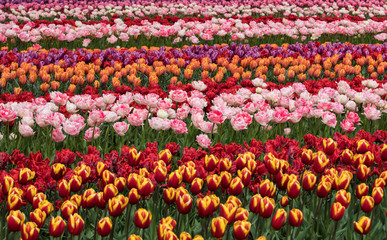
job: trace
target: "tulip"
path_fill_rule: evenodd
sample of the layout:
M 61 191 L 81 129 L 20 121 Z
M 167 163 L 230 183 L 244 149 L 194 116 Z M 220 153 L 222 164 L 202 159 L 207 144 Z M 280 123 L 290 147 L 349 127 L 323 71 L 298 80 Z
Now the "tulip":
M 363 154 L 367 152 L 368 150 L 369 152 L 370 145 L 368 141 L 364 139 L 361 139 L 356 142 L 356 152 L 360 154 Z
M 330 211 L 330 216 L 333 220 L 338 221 L 343 217 L 346 208 L 339 202 L 336 202 L 332 204 Z
M 328 155 L 332 155 L 337 147 L 337 144 L 333 139 L 329 138 L 327 139 L 323 139 L 323 151 Z
M 71 190 L 70 188 L 70 184 L 67 182 L 68 181 L 63 179 L 59 182 L 58 187 L 58 192 L 60 197 L 65 198 L 69 196 Z
M 380 146 L 381 148 L 381 160 L 385 162 L 386 160 L 387 162 L 387 144 L 384 144 Z
M 215 156 L 211 154 L 212 155 L 206 155 L 204 161 L 204 167 L 206 171 L 210 172 L 214 170 L 217 165 L 219 161 L 219 159 Z
M 179 196 L 177 197 L 176 204 L 178 210 L 180 214 L 185 214 L 189 213 L 192 207 L 193 201 L 190 195 L 189 194 L 185 194 L 181 196 Z
M 229 196 L 226 202 L 226 203 L 230 203 L 236 207 L 238 207 L 238 208 L 242 206 L 242 203 L 240 199 L 236 197 L 231 195 L 232 196 Z
M 100 178 L 103 176 L 103 173 L 106 169 L 107 171 L 107 165 L 101 161 L 97 162 L 96 170 L 97 174 L 97 177 Z
M 81 231 L 82 232 L 84 225 L 84 221 L 81 216 L 76 213 L 71 215 L 70 215 L 68 219 L 68 225 L 67 225 L 69 233 L 72 235 L 80 235 Z
M 129 236 L 128 240 L 143 240 L 140 236 L 133 234 Z
M 47 197 L 46 196 L 44 193 L 37 193 L 33 198 L 32 205 L 33 209 L 35 209 L 39 207 L 39 203 L 44 200 L 46 200 Z
M 339 190 L 336 194 L 335 198 L 335 202 L 339 202 L 346 208 L 347 208 L 351 201 L 351 193 L 349 192 L 344 191 L 346 190 Z
M 50 223 L 49 226 L 49 234 L 53 237 L 60 237 L 64 231 L 66 224 L 64 220 L 59 216 L 55 217 L 51 217 Z
M 250 231 L 251 227 L 251 223 L 247 221 L 236 221 L 233 225 L 233 233 L 234 237 L 238 240 L 241 240 L 246 239 Z
M 121 156 L 123 156 L 130 166 L 134 167 L 138 165 L 140 161 L 141 152 L 137 152 L 137 149 L 134 147 L 129 148 L 128 146 L 124 145 L 121 150 Z
M 369 167 L 368 167 L 364 164 L 360 164 L 357 169 L 356 173 L 357 177 L 360 181 L 365 181 L 368 177 L 371 171 Z
M 273 177 L 276 178 L 280 178 L 276 181 L 277 187 L 281 190 L 285 190 L 287 187 L 288 183 L 290 179 L 289 175 L 287 174 L 282 174 L 280 171 L 278 174 Z
M 135 173 L 130 173 L 132 174 L 129 174 L 127 181 L 127 186 L 129 190 L 133 188 L 138 188 L 139 180 L 140 176 L 139 175 Z
M 201 235 L 197 235 L 191 240 L 204 240 L 204 239 Z
M 161 183 L 165 181 L 168 173 L 167 168 L 163 166 L 158 166 L 153 170 L 155 179 L 158 183 Z
M 82 178 L 81 176 L 73 175 L 70 180 L 69 182 L 70 188 L 72 192 L 77 192 L 81 189 L 82 185 Z
M 20 209 L 22 204 L 22 200 L 21 196 L 20 196 L 16 194 L 9 194 L 7 198 L 7 207 L 8 211 L 14 210 L 18 210 Z
M 365 216 L 362 216 L 357 222 L 353 222 L 354 228 L 354 229 L 357 233 L 361 235 L 365 235 L 370 231 L 371 225 L 371 219 Z
M 214 238 L 221 238 L 224 236 L 228 222 L 226 219 L 220 216 L 221 217 L 219 217 L 212 219 L 211 224 L 211 233 Z
M 232 165 L 232 161 L 231 163 L 230 159 L 226 158 L 221 158 L 219 161 L 219 171 L 224 172 L 228 172 L 230 169 Z
M 124 195 L 119 195 L 115 197 L 114 197 L 108 201 L 108 208 L 109 214 L 113 217 L 118 217 L 123 211 L 126 207 L 129 201 L 127 197 L 122 196 Z
M 48 216 L 54 209 L 53 204 L 47 200 L 42 200 L 44 201 L 39 202 L 38 208 L 45 212 Z
M 322 181 L 318 184 L 316 193 L 319 198 L 325 198 L 329 193 L 331 189 L 331 185 L 332 186 L 330 182 L 324 181 Z
M 241 180 L 244 186 L 248 186 L 250 184 L 251 178 L 251 174 L 250 170 L 246 169 L 248 168 L 243 168 L 242 170 L 238 170 L 237 173 L 238 176 Z
M 35 177 L 35 172 L 30 170 L 29 168 L 22 168 L 19 173 L 19 183 L 21 184 L 25 184 L 30 181 L 34 179 Z
M 285 224 L 287 217 L 287 212 L 283 209 L 278 209 L 272 218 L 271 222 L 271 226 L 276 230 L 279 230 Z
M 45 222 L 46 216 L 47 216 L 46 213 L 38 208 L 31 212 L 30 213 L 30 221 L 36 223 L 36 224 L 38 228 L 42 228 Z
M 265 164 L 265 166 L 270 174 L 275 175 L 280 171 L 280 163 L 278 159 L 276 158 L 266 158 L 268 159 L 264 162 Z
M 82 183 L 86 183 L 88 180 L 90 176 L 91 172 L 91 171 L 90 167 L 84 164 L 83 164 L 79 166 L 74 169 L 74 172 L 76 175 L 81 177 L 81 181 Z
M 273 197 L 276 191 L 276 187 L 275 186 L 270 180 L 266 179 L 262 181 L 259 186 L 259 194 L 263 197 L 267 197 L 265 196 L 272 197 Z
M 104 199 L 105 201 L 109 201 L 109 199 L 111 199 L 117 195 L 118 194 L 118 190 L 114 184 L 109 184 L 105 186 L 103 192 Z
M 313 190 L 315 186 L 317 181 L 317 176 L 312 173 L 308 171 L 305 171 L 302 178 L 302 184 L 303 188 L 307 191 L 311 191 Z
M 104 209 L 105 207 L 106 202 L 103 197 L 103 192 L 99 192 L 97 193 L 96 194 L 96 206 L 101 209 Z
M 163 191 L 163 198 L 165 203 L 170 204 L 174 203 L 176 200 L 176 190 L 173 188 L 165 188 Z
M 67 169 L 65 165 L 60 163 L 56 163 L 51 166 L 51 176 L 54 180 L 58 181 L 59 180 L 63 177 L 66 172 Z
M 224 171 L 222 171 L 220 175 L 221 180 L 220 185 L 224 188 L 228 188 L 233 178 L 231 173 Z
M 208 196 L 207 196 L 203 198 L 198 198 L 197 201 L 197 208 L 199 216 L 203 218 L 206 218 L 212 215 L 212 214 L 215 209 L 214 204 L 210 197 Z
M 129 203 L 129 204 L 133 205 L 137 204 L 140 200 L 141 199 L 141 195 L 138 193 L 137 189 L 133 188 L 129 191 L 128 197 Z
M 258 213 L 259 211 L 259 205 L 262 198 L 260 194 L 257 194 L 253 196 L 250 201 L 249 206 L 249 210 L 254 213 Z
M 226 219 L 228 223 L 230 223 L 234 222 L 235 217 L 238 207 L 237 207 L 230 203 L 225 203 L 227 204 L 222 204 L 220 205 L 220 209 L 219 216 L 224 218 Z
M 36 223 L 32 222 L 28 222 L 24 224 L 23 225 L 21 231 L 21 235 L 23 240 L 37 240 L 39 236 L 40 229 L 37 227 Z
M 33 198 L 36 194 L 37 193 L 37 189 L 34 185 L 30 185 L 30 187 L 29 185 L 26 191 L 26 198 L 29 203 L 32 203 L 33 199 Z
M 76 203 L 74 201 L 70 200 L 65 200 L 67 201 L 63 202 L 60 208 L 62 217 L 67 220 L 70 216 L 78 211 L 78 207 Z
M 145 177 L 141 177 L 139 178 L 138 187 L 138 191 L 140 195 L 146 197 L 144 196 L 149 196 L 153 191 L 154 190 L 154 186 L 152 182 L 149 178 Z
M 171 187 L 175 188 L 179 187 L 182 181 L 182 177 L 181 173 L 177 170 L 169 174 L 167 183 L 169 187 Z
M 321 151 L 317 151 L 319 152 L 313 154 L 313 169 L 318 173 L 322 173 L 327 165 L 329 164 L 329 160 L 325 154 L 325 153 Z
M 384 196 L 384 192 L 382 188 L 380 187 L 374 187 L 372 191 L 372 197 L 374 200 L 375 205 L 376 205 L 380 204 L 383 199 Z
M 299 181 L 296 179 L 291 179 L 293 180 L 289 180 L 287 187 L 287 194 L 289 197 L 294 199 L 297 198 L 300 192 L 301 187 Z
M 192 193 L 192 194 L 196 195 L 200 193 L 202 189 L 204 181 L 202 181 L 204 180 L 200 178 L 196 178 L 194 179 L 193 179 L 190 189 L 190 190 Z
M 353 159 L 354 155 L 352 151 L 348 149 L 346 149 L 341 153 L 342 161 L 344 164 L 349 165 L 353 164 Z
M 103 187 L 104 186 L 105 186 L 109 184 L 114 184 L 114 181 L 116 177 L 113 173 L 106 169 L 107 170 L 104 170 L 101 176 L 102 176 Z
M 369 151 L 368 151 L 363 155 L 364 159 L 364 164 L 369 167 L 373 165 L 374 161 L 375 158 L 373 153 Z
M 280 203 L 282 207 L 286 207 L 288 205 L 289 201 L 287 196 L 282 196 L 284 197 L 281 197 Z
M 14 185 L 14 179 L 11 177 L 7 175 L 5 177 L 4 175 L 2 186 L 2 190 L 4 195 L 7 195 L 9 191 Z
M 374 199 L 372 198 L 374 197 L 368 196 L 363 196 L 361 199 L 361 204 L 360 202 L 361 209 L 362 211 L 367 213 L 372 211 L 374 207 L 375 203 Z
M 239 177 L 235 177 L 231 182 L 228 189 L 230 194 L 235 195 L 233 196 L 238 196 L 242 191 L 244 187 L 244 186 L 241 179 Z
M 206 179 L 207 181 L 207 187 L 209 191 L 216 191 L 218 188 L 220 184 L 221 180 L 221 178 L 216 174 L 211 174 L 213 175 L 208 175 Z
M 195 177 L 197 172 L 195 168 L 195 166 L 181 166 L 181 170 L 183 181 L 183 182 L 187 183 L 191 183 Z
M 313 162 L 313 157 L 312 159 L 313 151 L 309 149 L 306 149 L 304 148 L 301 154 L 301 161 L 306 165 L 311 165 Z
M 75 194 L 71 196 L 70 199 L 72 201 L 79 207 L 81 206 L 82 200 L 82 196 L 77 194 Z
M 176 221 L 171 217 L 169 216 L 165 218 L 163 218 L 160 220 L 160 224 L 166 224 L 170 226 L 171 226 L 171 228 L 173 231 L 176 225 Z
M 192 236 L 187 232 L 182 232 L 181 234 L 180 232 L 179 240 L 191 240 L 192 238 Z
M 291 226 L 298 227 L 302 224 L 303 220 L 303 214 L 301 210 L 297 209 L 291 209 L 289 213 L 289 223 Z
M 267 197 L 265 197 L 261 199 L 260 204 L 259 213 L 261 217 L 265 218 L 269 218 L 272 214 L 274 210 L 275 206 L 275 204 L 274 199 Z
M 150 225 L 152 218 L 152 214 L 148 211 L 146 209 L 140 208 L 135 212 L 134 221 L 135 225 L 139 228 L 148 228 Z
M 169 165 L 171 163 L 173 155 L 172 157 L 172 155 L 171 151 L 168 149 L 163 149 L 165 150 L 161 150 L 158 154 L 159 160 L 162 160 L 167 165 Z
M 357 185 L 356 190 L 356 196 L 359 200 L 360 199 L 364 196 L 368 194 L 369 188 L 365 183 L 360 183 L 362 184 Z
M 7 220 L 8 227 L 9 231 L 14 232 L 20 231 L 21 228 L 25 221 L 25 214 L 18 210 L 11 210 L 6 220 Z
M 238 208 L 235 215 L 235 221 L 247 221 L 249 217 L 249 213 L 246 209 L 242 208 Z
M 82 206 L 85 208 L 93 208 L 96 204 L 96 197 L 97 197 L 96 193 L 94 189 L 90 188 L 90 189 L 85 190 L 82 196 Z
M 104 217 L 98 221 L 97 228 L 97 233 L 101 236 L 103 237 L 109 235 L 112 230 L 113 226 L 113 224 L 112 220 L 108 217 Z

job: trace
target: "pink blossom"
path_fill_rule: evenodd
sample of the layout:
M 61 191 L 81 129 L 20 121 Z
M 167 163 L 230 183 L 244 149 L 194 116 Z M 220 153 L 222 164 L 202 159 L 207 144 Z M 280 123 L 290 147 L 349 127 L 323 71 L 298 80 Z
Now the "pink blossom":
M 34 133 L 33 129 L 29 126 L 24 124 L 20 124 L 18 128 L 20 133 L 23 137 L 29 137 L 33 135 Z
M 260 125 L 265 126 L 272 120 L 272 113 L 271 115 L 269 111 L 261 111 L 257 113 L 254 116 L 254 118 Z
M 0 112 L 0 120 L 4 122 L 2 123 L 9 122 L 10 122 L 16 119 L 17 117 L 17 113 L 15 111 L 8 109 L 1 109 Z
M 99 135 L 100 137 L 101 131 L 98 127 L 93 127 L 88 129 L 87 129 L 85 133 L 84 140 L 88 142 L 90 142 L 90 141 L 98 139 Z
M 127 123 L 123 122 L 116 122 L 113 126 L 114 129 L 117 134 L 121 136 L 124 136 L 125 134 L 128 130 L 129 129 L 129 125 Z
M 127 117 L 128 123 L 133 126 L 139 126 L 143 125 L 143 121 L 142 117 L 137 114 L 133 113 L 135 114 L 129 114 Z
M 51 101 L 57 105 L 62 106 L 66 104 L 69 98 L 67 94 L 59 92 L 51 92 L 50 95 Z
M 336 116 L 334 113 L 329 112 L 325 112 L 324 114 L 323 112 L 322 118 L 322 122 L 330 127 L 334 128 L 335 127 L 337 123 Z
M 198 142 L 199 146 L 201 146 L 203 148 L 207 148 L 211 145 L 211 141 L 209 137 L 205 134 L 199 134 L 201 135 L 197 135 L 196 140 Z
M 215 110 L 210 112 L 207 114 L 208 119 L 213 123 L 218 124 L 222 124 L 226 118 L 227 117 L 223 116 L 222 112 L 218 111 L 219 110 Z
M 381 111 L 377 110 L 375 107 L 369 106 L 364 109 L 364 115 L 365 115 L 367 119 L 371 120 L 375 120 L 380 119 L 381 115 Z
M 104 119 L 106 115 L 105 114 L 103 111 L 95 109 L 93 109 L 90 113 L 89 111 L 89 116 L 90 120 L 97 124 L 100 123 L 104 122 Z
M 350 133 L 354 131 L 356 128 L 354 126 L 353 122 L 347 119 L 345 119 L 341 122 L 340 126 L 346 133 Z
M 186 134 L 188 131 L 187 126 L 186 128 L 186 123 L 180 120 L 176 119 L 171 122 L 171 127 L 173 131 L 177 134 Z
M 70 135 L 73 136 L 78 136 L 79 134 L 79 133 L 84 126 L 84 124 L 77 122 L 67 121 L 63 123 L 63 129 L 65 133 Z
M 53 129 L 52 134 L 52 140 L 57 143 L 61 142 L 67 137 L 63 134 L 62 129 L 63 128 L 59 128 L 57 129 Z
M 273 117 L 273 121 L 276 123 L 283 123 L 287 121 L 289 117 L 289 111 L 282 107 L 276 107 L 274 110 Z
M 115 102 L 116 98 L 117 97 L 113 94 L 104 94 L 102 95 L 103 101 L 104 103 L 108 105 L 109 104 L 111 104 Z
M 346 117 L 346 118 L 350 121 L 355 125 L 359 124 L 360 120 L 360 118 L 358 114 L 354 112 L 347 112 Z
M 169 96 L 173 101 L 178 102 L 185 102 L 187 99 L 187 92 L 186 92 L 182 90 L 172 90 L 171 92 L 170 90 Z

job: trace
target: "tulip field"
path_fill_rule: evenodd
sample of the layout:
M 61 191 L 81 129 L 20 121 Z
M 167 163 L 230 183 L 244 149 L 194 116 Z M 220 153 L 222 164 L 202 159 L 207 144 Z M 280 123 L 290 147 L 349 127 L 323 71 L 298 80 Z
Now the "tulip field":
M 273 0 L 120 0 L 0 0 L 0 240 L 114 240 L 198 240 L 205 239 L 268 240 L 339 239 L 356 240 L 387 239 L 387 200 L 384 196 L 387 180 L 387 3 L 383 0 L 289 0 L 285 1 Z

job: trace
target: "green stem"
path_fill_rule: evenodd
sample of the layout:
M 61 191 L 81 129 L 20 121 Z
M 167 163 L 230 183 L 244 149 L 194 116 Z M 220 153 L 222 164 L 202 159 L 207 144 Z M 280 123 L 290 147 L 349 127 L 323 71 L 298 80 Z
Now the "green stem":
M 113 224 L 112 229 L 110 235 L 110 240 L 113 240 L 114 238 L 115 225 L 116 221 L 116 217 L 113 217 Z

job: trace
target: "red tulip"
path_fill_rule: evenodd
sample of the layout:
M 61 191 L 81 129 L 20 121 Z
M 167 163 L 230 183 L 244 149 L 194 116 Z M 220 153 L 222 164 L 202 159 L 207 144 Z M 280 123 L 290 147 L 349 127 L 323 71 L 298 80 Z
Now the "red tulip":
M 234 222 L 235 217 L 238 207 L 237 207 L 230 203 L 220 204 L 220 209 L 219 216 L 223 217 L 224 218 L 230 223 Z
M 171 188 L 165 188 L 163 191 L 163 198 L 165 203 L 170 204 L 174 203 L 176 200 L 176 191 L 175 189 L 170 187 Z
M 287 212 L 283 209 L 278 209 L 272 218 L 271 222 L 271 226 L 276 230 L 279 230 L 285 224 L 287 217 Z
M 272 214 L 274 210 L 275 206 L 275 204 L 274 199 L 267 197 L 265 197 L 261 199 L 260 204 L 259 213 L 261 217 L 265 218 L 269 218 Z
M 240 178 L 239 177 L 235 177 L 231 182 L 228 189 L 230 194 L 237 196 L 241 193 L 244 187 L 244 186 Z
M 28 222 L 24 224 L 23 225 L 21 231 L 21 235 L 23 240 L 37 240 L 39 236 L 40 229 L 37 227 L 36 223 L 32 222 Z
M 384 195 L 384 192 L 382 188 L 380 187 L 374 187 L 372 191 L 372 194 L 371 194 L 374 200 L 375 205 L 376 205 L 380 204 L 383 199 Z
M 258 213 L 259 211 L 259 205 L 262 198 L 260 194 L 257 194 L 253 196 L 250 201 L 249 206 L 249 210 L 254 213 Z
M 298 227 L 302 224 L 303 220 L 303 214 L 301 210 L 297 209 L 291 209 L 289 213 L 289 223 L 291 226 Z
M 374 199 L 370 196 L 364 196 L 361 198 L 361 202 L 360 204 L 362 211 L 367 213 L 372 211 L 374 207 L 375 203 Z
M 190 195 L 189 194 L 185 194 L 181 196 L 179 196 L 177 197 L 176 204 L 178 210 L 180 214 L 185 214 L 189 213 L 192 207 L 193 201 Z
M 8 227 L 9 231 L 13 232 L 17 232 L 21 230 L 21 228 L 25 221 L 25 214 L 18 210 L 11 210 L 7 218 Z
M 69 196 L 71 190 L 70 188 L 70 184 L 67 182 L 68 181 L 63 179 L 59 182 L 58 187 L 58 192 L 60 197 L 65 198 Z
M 312 159 L 313 151 L 309 149 L 306 149 L 304 148 L 301 154 L 301 161 L 306 165 L 311 165 L 313 162 L 313 157 Z
M 332 155 L 337 147 L 337 144 L 333 139 L 329 138 L 327 139 L 323 139 L 323 151 L 328 155 Z
M 339 202 L 346 208 L 348 207 L 351 201 L 351 193 L 349 192 L 344 191 L 346 190 L 339 190 L 336 194 L 335 198 L 335 202 Z
M 369 151 L 370 145 L 368 141 L 364 139 L 361 139 L 356 142 L 356 152 L 360 154 L 364 154 L 365 152 Z
M 219 159 L 215 156 L 211 154 L 212 155 L 206 155 L 204 161 L 204 166 L 205 170 L 209 172 L 213 171 L 216 167 L 219 161 Z
M 190 190 L 192 193 L 192 194 L 196 195 L 200 193 L 202 189 L 204 181 L 202 181 L 204 180 L 200 178 L 196 178 L 194 179 L 193 179 L 190 189 Z
M 370 230 L 371 226 L 371 219 L 365 216 L 362 216 L 359 220 L 359 221 L 353 223 L 354 227 L 354 230 L 359 234 L 363 235 L 367 234 Z
M 300 192 L 301 187 L 300 184 L 297 179 L 290 179 L 287 186 L 287 194 L 289 197 L 294 199 L 297 198 Z
M 289 201 L 287 196 L 282 196 L 284 197 L 281 197 L 280 203 L 282 207 L 286 207 L 288 205 Z
M 134 217 L 134 221 L 135 225 L 139 228 L 148 228 L 150 225 L 152 218 L 152 214 L 148 211 L 145 209 L 141 208 L 137 210 Z
M 169 149 L 165 149 L 161 151 L 160 151 L 158 155 L 159 156 L 159 160 L 162 160 L 167 165 L 169 165 L 171 163 L 172 159 L 172 154 Z
M 220 185 L 224 188 L 228 188 L 233 178 L 231 173 L 224 171 L 222 171 L 220 175 L 221 180 Z
M 49 234 L 54 237 L 60 237 L 64 231 L 66 224 L 64 220 L 59 216 L 55 217 L 51 217 L 50 223 L 49 226 Z
M 108 204 L 108 208 L 109 214 L 113 217 L 118 217 L 123 211 L 126 207 L 129 201 L 127 197 L 124 197 L 123 195 L 119 195 L 111 199 L 109 199 Z
M 51 176 L 55 181 L 59 180 L 63 177 L 66 172 L 67 169 L 65 165 L 60 163 L 56 163 L 51 166 Z
M 206 218 L 212 215 L 212 214 L 215 209 L 214 204 L 210 197 L 206 196 L 203 198 L 198 198 L 197 201 L 197 208 L 199 216 L 203 218 Z
M 361 181 L 365 181 L 368 177 L 371 171 L 369 167 L 368 167 L 364 164 L 360 164 L 357 169 L 357 170 L 356 174 L 358 179 Z
M 211 233 L 214 238 L 221 238 L 224 236 L 228 222 L 225 218 L 221 217 L 217 217 L 217 218 L 212 219 L 211 224 Z
M 83 229 L 84 225 L 84 221 L 81 216 L 76 213 L 71 215 L 70 215 L 68 219 L 68 225 L 67 225 L 69 233 L 72 235 L 80 235 Z
M 65 200 L 67 201 L 63 202 L 60 208 L 61 210 L 61 214 L 63 218 L 67 220 L 70 216 L 78 211 L 78 207 L 76 203 L 74 201 L 70 200 Z
M 367 195 L 369 190 L 369 187 L 364 183 L 360 183 L 362 184 L 357 185 L 356 190 L 356 197 L 359 199 L 363 198 L 362 197 Z
M 30 213 L 30 221 L 36 223 L 36 224 L 38 228 L 42 228 L 45 222 L 46 218 L 46 213 L 38 208 L 31 212 Z
M 218 188 L 220 184 L 221 180 L 221 178 L 216 174 L 211 174 L 213 175 L 208 175 L 206 179 L 207 181 L 207 187 L 209 191 L 216 191 Z
M 21 184 L 25 184 L 30 181 L 34 179 L 35 177 L 35 172 L 30 170 L 29 168 L 22 168 L 19 173 L 19 183 Z
M 338 221 L 343 217 L 346 208 L 339 202 L 336 202 L 332 204 L 330 211 L 330 216 L 333 220 Z
M 302 178 L 302 184 L 303 188 L 307 191 L 311 191 L 313 190 L 315 186 L 317 181 L 317 177 L 312 172 L 306 171 L 305 171 Z
M 165 181 L 168 173 L 167 168 L 162 166 L 158 166 L 153 170 L 155 179 L 158 183 L 161 183 Z
M 233 225 L 233 232 L 234 236 L 237 240 L 241 240 L 246 239 L 248 235 L 250 232 L 251 227 L 251 223 L 247 221 L 236 221 Z
M 238 221 L 247 221 L 249 217 L 249 213 L 247 209 L 242 208 L 238 208 L 235 215 L 235 219 L 233 220 Z
M 113 224 L 112 220 L 108 217 L 104 217 L 98 221 L 97 228 L 97 233 L 101 236 L 103 237 L 109 235 L 112 229 L 113 225 Z
M 132 188 L 129 192 L 128 197 L 129 204 L 133 205 L 137 204 L 140 200 L 141 199 L 141 195 L 138 192 L 136 188 Z
M 26 198 L 29 203 L 32 203 L 33 199 L 33 198 L 36 194 L 37 193 L 37 189 L 34 185 L 30 185 L 30 187 L 29 185 L 26 191 Z

